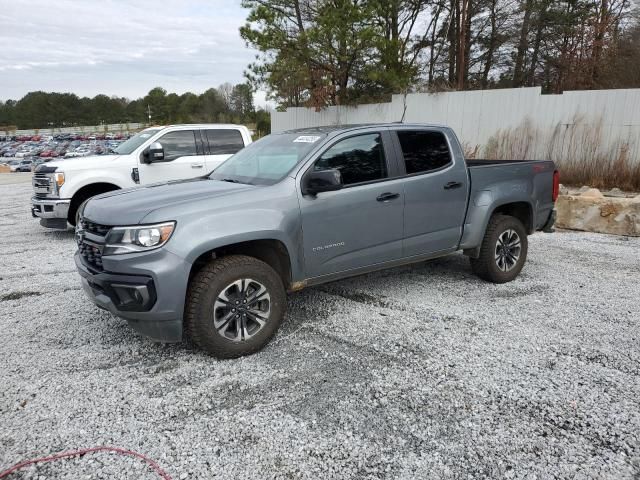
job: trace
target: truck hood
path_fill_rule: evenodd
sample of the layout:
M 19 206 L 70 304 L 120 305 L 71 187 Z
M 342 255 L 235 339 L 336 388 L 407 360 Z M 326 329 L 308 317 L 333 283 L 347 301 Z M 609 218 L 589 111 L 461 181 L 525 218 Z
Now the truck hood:
M 172 181 L 110 192 L 93 197 L 85 206 L 83 216 L 93 222 L 104 225 L 132 225 L 143 223 L 144 218 L 151 212 L 160 208 L 174 207 L 180 203 L 203 202 L 213 198 L 227 197 L 252 190 L 259 187 L 213 180 L 206 177 L 177 181 Z M 167 218 L 164 220 L 176 220 L 173 218 Z
M 118 160 L 122 155 L 93 155 L 95 156 L 78 157 L 63 159 L 59 159 L 44 163 L 48 167 L 57 167 L 57 171 L 62 172 L 73 171 L 87 169 L 94 169 L 98 167 L 103 167 L 109 163 Z

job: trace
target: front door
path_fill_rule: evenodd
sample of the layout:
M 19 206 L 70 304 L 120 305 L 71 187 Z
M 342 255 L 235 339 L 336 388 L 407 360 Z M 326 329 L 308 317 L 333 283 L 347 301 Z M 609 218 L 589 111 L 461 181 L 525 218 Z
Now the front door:
M 344 188 L 337 191 L 320 193 L 314 196 L 303 196 L 300 192 L 300 201 L 303 230 L 303 242 L 306 276 L 310 278 L 364 267 L 400 258 L 402 249 L 403 213 L 404 196 L 402 179 L 389 180 L 390 172 L 396 167 L 388 161 L 392 154 L 388 142 L 383 142 L 383 135 L 389 139 L 387 131 L 356 135 L 337 141 L 324 152 L 311 168 L 316 170 L 336 169 L 341 172 Z
M 179 130 L 163 134 L 157 141 L 163 146 L 165 159 L 148 164 L 139 162 L 140 184 L 146 184 L 197 177 L 206 173 L 204 152 L 200 140 L 196 141 L 196 133 L 192 130 Z

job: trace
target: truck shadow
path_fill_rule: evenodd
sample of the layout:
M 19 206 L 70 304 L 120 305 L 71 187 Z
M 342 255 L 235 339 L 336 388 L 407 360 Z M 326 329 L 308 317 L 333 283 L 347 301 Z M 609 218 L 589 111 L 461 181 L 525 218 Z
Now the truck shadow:
M 418 286 L 424 285 L 426 280 L 448 284 L 468 281 L 483 282 L 473 275 L 467 257 L 461 254 L 454 254 L 441 258 L 357 276 L 309 288 L 299 292 L 289 295 L 287 320 L 282 324 L 280 336 L 310 323 L 322 322 L 330 314 L 327 303 L 327 295 L 341 298 L 381 309 L 405 310 L 407 306 L 400 300 L 388 297 L 385 293 L 390 289 L 414 290 Z
M 69 240 L 73 241 L 75 233 L 73 228 L 69 228 L 66 230 L 46 230 L 42 233 L 47 240 L 52 241 L 57 241 L 68 242 Z

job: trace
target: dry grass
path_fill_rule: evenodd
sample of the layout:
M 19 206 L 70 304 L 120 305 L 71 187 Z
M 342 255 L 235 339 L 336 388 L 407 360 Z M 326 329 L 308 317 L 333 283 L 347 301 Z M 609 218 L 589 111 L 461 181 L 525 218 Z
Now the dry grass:
M 558 124 L 552 131 L 537 129 L 528 118 L 516 127 L 499 131 L 489 139 L 483 150 L 486 159 L 537 159 L 554 160 L 560 171 L 562 184 L 579 186 L 586 185 L 598 188 L 610 188 L 617 187 L 623 190 L 640 191 L 640 146 L 629 139 L 606 138 L 606 129 L 601 117 L 594 123 L 586 123 L 584 117 L 576 114 L 568 124 Z M 468 147 L 464 150 L 477 157 L 477 147 L 472 152 Z

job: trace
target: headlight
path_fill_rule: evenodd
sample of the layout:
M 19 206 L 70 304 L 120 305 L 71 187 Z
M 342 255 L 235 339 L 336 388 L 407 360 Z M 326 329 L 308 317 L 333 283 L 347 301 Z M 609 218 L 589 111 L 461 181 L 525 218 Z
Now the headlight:
M 55 172 L 54 175 L 54 179 L 57 186 L 59 188 L 64 184 L 65 180 L 65 176 L 63 172 Z
M 172 234 L 175 226 L 175 222 L 167 222 L 162 224 L 111 228 L 105 239 L 105 246 L 103 251 L 103 255 L 113 255 L 152 250 L 160 247 L 168 241 Z

